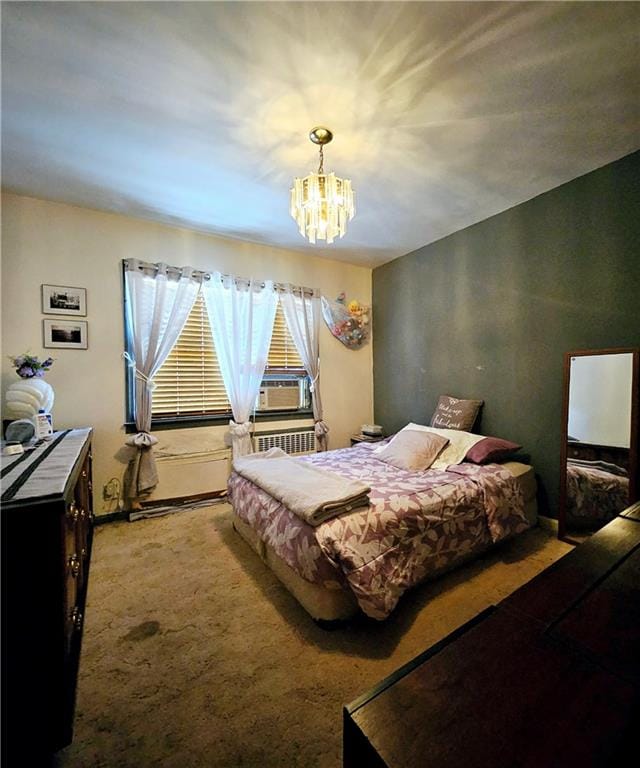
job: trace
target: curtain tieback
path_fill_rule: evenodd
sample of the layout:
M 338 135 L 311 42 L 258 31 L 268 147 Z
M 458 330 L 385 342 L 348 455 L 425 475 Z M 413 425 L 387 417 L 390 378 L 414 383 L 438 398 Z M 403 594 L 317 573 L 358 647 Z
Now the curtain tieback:
M 314 426 L 314 431 L 317 438 L 321 438 L 329 433 L 329 428 L 323 420 L 316 420 Z
M 147 387 L 152 392 L 157 386 L 154 382 L 152 377 L 148 377 L 137 368 L 135 360 L 126 351 L 122 353 L 123 358 L 127 361 L 128 367 L 133 368 L 136 378 L 146 383 Z
M 129 446 L 141 449 L 149 449 L 154 445 L 158 443 L 158 438 L 147 432 L 139 432 L 126 439 L 125 443 Z
M 240 423 L 230 420 L 229 425 L 229 431 L 232 436 L 236 438 L 240 438 L 251 435 L 251 431 L 252 425 L 250 421 Z
M 310 385 L 309 389 L 311 393 L 315 393 L 315 386 L 319 378 L 319 372 L 315 377 L 310 380 Z

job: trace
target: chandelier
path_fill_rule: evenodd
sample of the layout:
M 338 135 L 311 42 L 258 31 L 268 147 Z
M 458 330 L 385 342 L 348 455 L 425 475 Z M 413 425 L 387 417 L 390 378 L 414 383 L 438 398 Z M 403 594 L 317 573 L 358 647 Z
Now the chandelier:
M 350 180 L 338 178 L 333 172 L 325 174 L 324 165 L 323 147 L 332 140 L 333 134 L 328 128 L 318 126 L 312 129 L 309 135 L 310 140 L 319 146 L 319 167 L 317 173 L 310 172 L 308 176 L 294 179 L 294 185 L 290 192 L 290 213 L 297 223 L 300 233 L 313 244 L 318 240 L 326 240 L 330 245 L 336 236 L 343 237 L 346 231 L 347 222 L 353 218 L 355 212 L 353 191 Z

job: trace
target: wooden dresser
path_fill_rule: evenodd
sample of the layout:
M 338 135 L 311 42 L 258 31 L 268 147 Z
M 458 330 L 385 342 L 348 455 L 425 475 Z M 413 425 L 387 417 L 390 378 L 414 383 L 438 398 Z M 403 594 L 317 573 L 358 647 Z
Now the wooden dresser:
M 53 437 L 20 456 L 2 456 L 2 638 L 3 642 L 2 763 L 6 767 L 47 765 L 52 754 L 72 740 L 75 698 L 91 552 L 93 514 L 91 474 L 91 428 L 55 432 Z
M 630 455 L 630 448 L 613 447 L 575 441 L 568 441 L 567 448 L 567 457 L 572 458 L 589 461 L 601 461 L 615 464 L 629 471 Z
M 493 768 L 497 766 L 527 768 L 607 767 L 628 764 L 625 754 L 633 754 L 640 711 L 640 504 L 636 504 L 499 604 L 488 609 L 344 708 L 344 768 Z

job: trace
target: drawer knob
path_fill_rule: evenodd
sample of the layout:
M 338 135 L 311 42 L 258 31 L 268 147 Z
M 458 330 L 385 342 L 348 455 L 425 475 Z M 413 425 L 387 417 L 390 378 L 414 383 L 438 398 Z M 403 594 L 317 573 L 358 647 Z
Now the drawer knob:
M 66 512 L 66 516 L 69 521 L 75 523 L 79 520 L 79 512 L 74 502 L 72 502 Z
M 71 619 L 73 626 L 76 631 L 80 631 L 82 627 L 83 619 L 83 615 L 76 605 L 71 613 Z
M 71 573 L 74 578 L 79 575 L 81 565 L 80 560 L 77 553 L 73 553 L 69 558 L 68 563 L 69 569 Z

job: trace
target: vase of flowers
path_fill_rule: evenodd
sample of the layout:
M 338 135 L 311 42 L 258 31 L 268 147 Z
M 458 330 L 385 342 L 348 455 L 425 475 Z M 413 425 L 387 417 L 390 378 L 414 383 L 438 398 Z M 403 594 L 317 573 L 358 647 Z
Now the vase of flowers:
M 5 417 L 12 420 L 22 418 L 34 419 L 40 409 L 50 414 L 54 401 L 54 391 L 50 384 L 43 379 L 44 374 L 49 370 L 53 363 L 53 358 L 47 358 L 42 361 L 36 356 L 27 354 L 16 356 L 10 356 L 11 362 L 21 380 L 10 385 L 6 390 L 5 403 Z
M 53 363 L 53 358 L 48 358 L 41 362 L 38 357 L 26 354 L 15 357 L 11 356 L 10 359 L 13 365 L 16 369 L 16 373 L 22 378 L 27 378 L 42 377 L 49 369 Z

